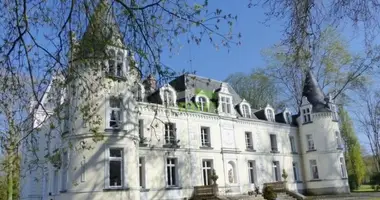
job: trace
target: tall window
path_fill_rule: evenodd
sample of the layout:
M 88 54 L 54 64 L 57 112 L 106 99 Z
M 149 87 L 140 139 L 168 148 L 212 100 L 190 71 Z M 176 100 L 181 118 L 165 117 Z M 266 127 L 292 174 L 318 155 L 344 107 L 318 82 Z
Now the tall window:
M 119 128 L 121 124 L 122 114 L 122 110 L 121 108 L 122 102 L 121 98 L 115 97 L 111 97 L 109 100 L 110 107 L 109 120 L 109 127 L 115 128 Z
M 310 160 L 309 163 L 310 161 L 310 166 L 312 175 L 312 179 L 319 179 L 319 175 L 318 171 L 317 162 L 316 160 Z
M 273 177 L 275 181 L 281 181 L 280 176 L 280 169 L 279 162 L 277 161 L 273 161 Z
M 58 184 L 58 172 L 59 174 L 58 170 L 54 170 L 53 177 L 53 194 L 57 194 L 59 193 L 58 186 L 59 182 Z
M 169 187 L 173 187 L 177 186 L 177 159 L 175 158 L 167 158 L 167 163 L 166 167 L 167 167 L 166 171 L 167 181 L 167 186 Z
M 168 106 L 172 106 L 176 105 L 174 103 L 174 99 L 173 94 L 170 90 L 166 89 L 164 91 L 164 105 Z
M 122 187 L 122 183 L 123 177 L 122 179 L 123 171 L 123 163 L 122 165 L 123 159 L 123 150 L 119 148 L 110 148 L 109 151 L 109 187 Z
M 254 149 L 253 143 L 252 134 L 251 132 L 245 132 L 245 136 L 246 146 L 247 149 L 252 150 Z
M 165 144 L 175 144 L 176 142 L 176 137 L 175 124 L 173 123 L 166 123 L 165 126 Z
M 211 146 L 210 139 L 210 129 L 207 127 L 201 127 L 201 143 L 202 147 L 209 147 Z
M 123 75 L 123 55 L 120 51 L 117 56 L 117 60 L 116 71 L 116 76 L 118 77 L 122 77 Z
M 199 103 L 199 108 L 201 111 L 205 111 L 205 113 L 208 109 L 207 108 L 207 101 L 205 97 L 198 97 Z
M 277 152 L 278 150 L 276 135 L 274 134 L 270 134 L 271 149 L 272 152 Z
M 298 166 L 297 162 L 293 162 L 292 164 L 293 170 L 294 179 L 295 181 L 299 181 L 299 177 Z
M 266 109 L 266 116 L 268 121 L 273 122 L 275 121 L 274 117 L 274 113 L 272 109 Z
M 250 118 L 251 116 L 250 115 L 249 106 L 245 104 L 243 105 L 242 106 L 242 111 L 243 117 Z
M 311 134 L 307 134 L 309 135 L 306 135 L 307 140 L 308 150 L 315 150 L 315 147 L 312 135 Z
M 344 158 L 342 157 L 340 157 L 340 161 L 341 171 L 341 176 L 344 178 L 346 178 L 347 174 L 346 173 L 346 169 L 344 161 Z
M 340 134 L 337 130 L 335 133 L 336 137 L 337 148 L 339 149 L 342 148 L 342 144 Z
M 256 168 L 255 161 L 248 161 L 248 165 L 249 179 L 249 183 L 254 184 L 255 182 Z
M 295 139 L 294 136 L 289 136 L 291 151 L 292 153 L 296 153 L 297 152 L 296 147 Z
M 145 182 L 145 161 L 144 157 L 140 157 L 139 160 L 139 180 L 140 186 L 141 188 L 145 188 L 146 187 Z
M 81 182 L 85 182 L 86 180 L 86 159 L 84 155 L 81 162 Z
M 142 141 L 140 140 L 144 138 L 144 120 L 143 119 L 139 119 L 139 123 L 138 121 L 139 127 L 139 134 L 140 142 Z
M 69 162 L 68 164 L 69 159 L 68 156 L 68 152 L 66 151 L 64 152 L 63 153 L 62 164 L 61 185 L 61 190 L 64 191 L 67 189 L 67 179 L 68 173 L 67 175 L 68 170 L 68 166 Z
M 311 122 L 311 115 L 310 108 L 304 108 L 306 109 L 302 109 L 303 117 L 303 123 Z
M 204 185 L 211 185 L 212 183 L 211 179 L 212 171 L 212 160 L 203 160 L 202 163 L 202 167 L 203 179 Z
M 228 97 L 221 97 L 222 112 L 227 113 L 231 113 L 231 99 Z
M 114 50 L 110 50 L 109 54 L 108 67 L 108 75 L 113 76 L 115 76 L 115 73 L 116 69 L 115 71 L 116 65 L 115 56 L 115 52 Z
M 336 106 L 333 104 L 331 104 L 330 108 L 332 112 L 332 114 L 333 120 L 337 121 L 338 119 L 338 113 L 336 109 Z

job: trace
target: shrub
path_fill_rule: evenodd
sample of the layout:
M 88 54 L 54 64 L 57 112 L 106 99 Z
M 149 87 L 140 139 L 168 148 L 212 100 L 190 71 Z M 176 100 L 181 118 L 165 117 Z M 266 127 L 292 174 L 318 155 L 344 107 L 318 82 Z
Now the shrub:
M 348 176 L 348 181 L 351 192 L 352 190 L 356 190 L 360 187 L 359 186 L 357 182 L 356 176 L 353 174 L 352 174 Z
M 274 191 L 272 186 L 265 186 L 263 189 L 263 197 L 267 200 L 274 200 L 277 198 L 277 194 Z
M 370 183 L 371 187 L 377 191 L 380 189 L 380 172 L 375 172 L 377 173 L 373 173 L 370 178 Z

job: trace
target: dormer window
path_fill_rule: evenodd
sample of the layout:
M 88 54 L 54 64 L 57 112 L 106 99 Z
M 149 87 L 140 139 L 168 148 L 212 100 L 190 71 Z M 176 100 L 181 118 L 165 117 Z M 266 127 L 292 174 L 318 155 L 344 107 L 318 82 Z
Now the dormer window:
M 288 111 L 285 112 L 285 117 L 286 123 L 291 124 L 292 122 L 292 116 L 290 112 Z
M 226 97 L 222 96 L 220 99 L 222 110 L 223 113 L 227 113 L 231 114 L 231 99 L 230 97 Z
M 117 60 L 116 71 L 116 76 L 118 77 L 122 77 L 123 75 L 123 55 L 120 51 L 117 56 Z
M 160 89 L 160 97 L 162 101 L 163 105 L 168 106 L 176 106 L 176 93 L 174 89 L 169 85 L 166 85 Z
M 269 108 L 267 108 L 266 111 L 266 116 L 268 121 L 273 122 L 275 121 L 274 114 L 274 113 L 273 109 Z
M 246 100 L 244 98 L 243 100 L 240 104 L 240 111 L 243 117 L 247 118 L 251 118 L 251 113 L 250 106 Z
M 207 112 L 208 110 L 208 98 L 204 96 L 197 96 L 196 98 L 196 102 L 200 111 Z
M 312 122 L 311 121 L 311 109 L 309 108 L 304 108 L 303 110 L 302 108 L 303 122 L 304 123 Z
M 109 54 L 108 67 L 108 75 L 115 75 L 115 64 L 116 66 L 115 57 L 115 52 L 114 50 L 110 50 Z

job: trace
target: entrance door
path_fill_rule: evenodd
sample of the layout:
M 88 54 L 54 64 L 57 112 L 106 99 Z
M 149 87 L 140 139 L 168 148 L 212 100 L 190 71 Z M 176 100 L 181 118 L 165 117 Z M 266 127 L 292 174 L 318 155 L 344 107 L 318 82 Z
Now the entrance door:
M 202 165 L 203 181 L 204 185 L 210 185 L 212 184 L 211 177 L 210 179 L 212 172 L 212 168 L 213 168 L 212 164 L 212 160 L 204 160 L 202 161 Z

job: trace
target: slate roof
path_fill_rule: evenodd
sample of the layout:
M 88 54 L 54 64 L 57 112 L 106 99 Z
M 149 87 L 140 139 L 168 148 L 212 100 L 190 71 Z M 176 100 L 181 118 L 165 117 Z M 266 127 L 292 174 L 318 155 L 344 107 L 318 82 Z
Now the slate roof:
M 79 43 L 79 48 L 77 52 L 77 56 L 86 57 L 93 54 L 98 55 L 105 55 L 105 48 L 107 45 L 116 46 L 121 46 L 116 41 L 122 41 L 122 35 L 118 26 L 115 19 L 112 7 L 107 0 L 101 0 L 96 7 L 92 15 L 89 20 L 89 24 L 84 34 Z M 123 45 L 120 47 L 125 47 Z
M 313 107 L 312 111 L 315 112 L 331 112 L 329 108 L 327 100 L 328 100 L 322 91 L 316 79 L 310 70 L 309 70 L 307 74 L 306 75 L 302 96 L 305 96 L 310 103 L 311 103 Z

